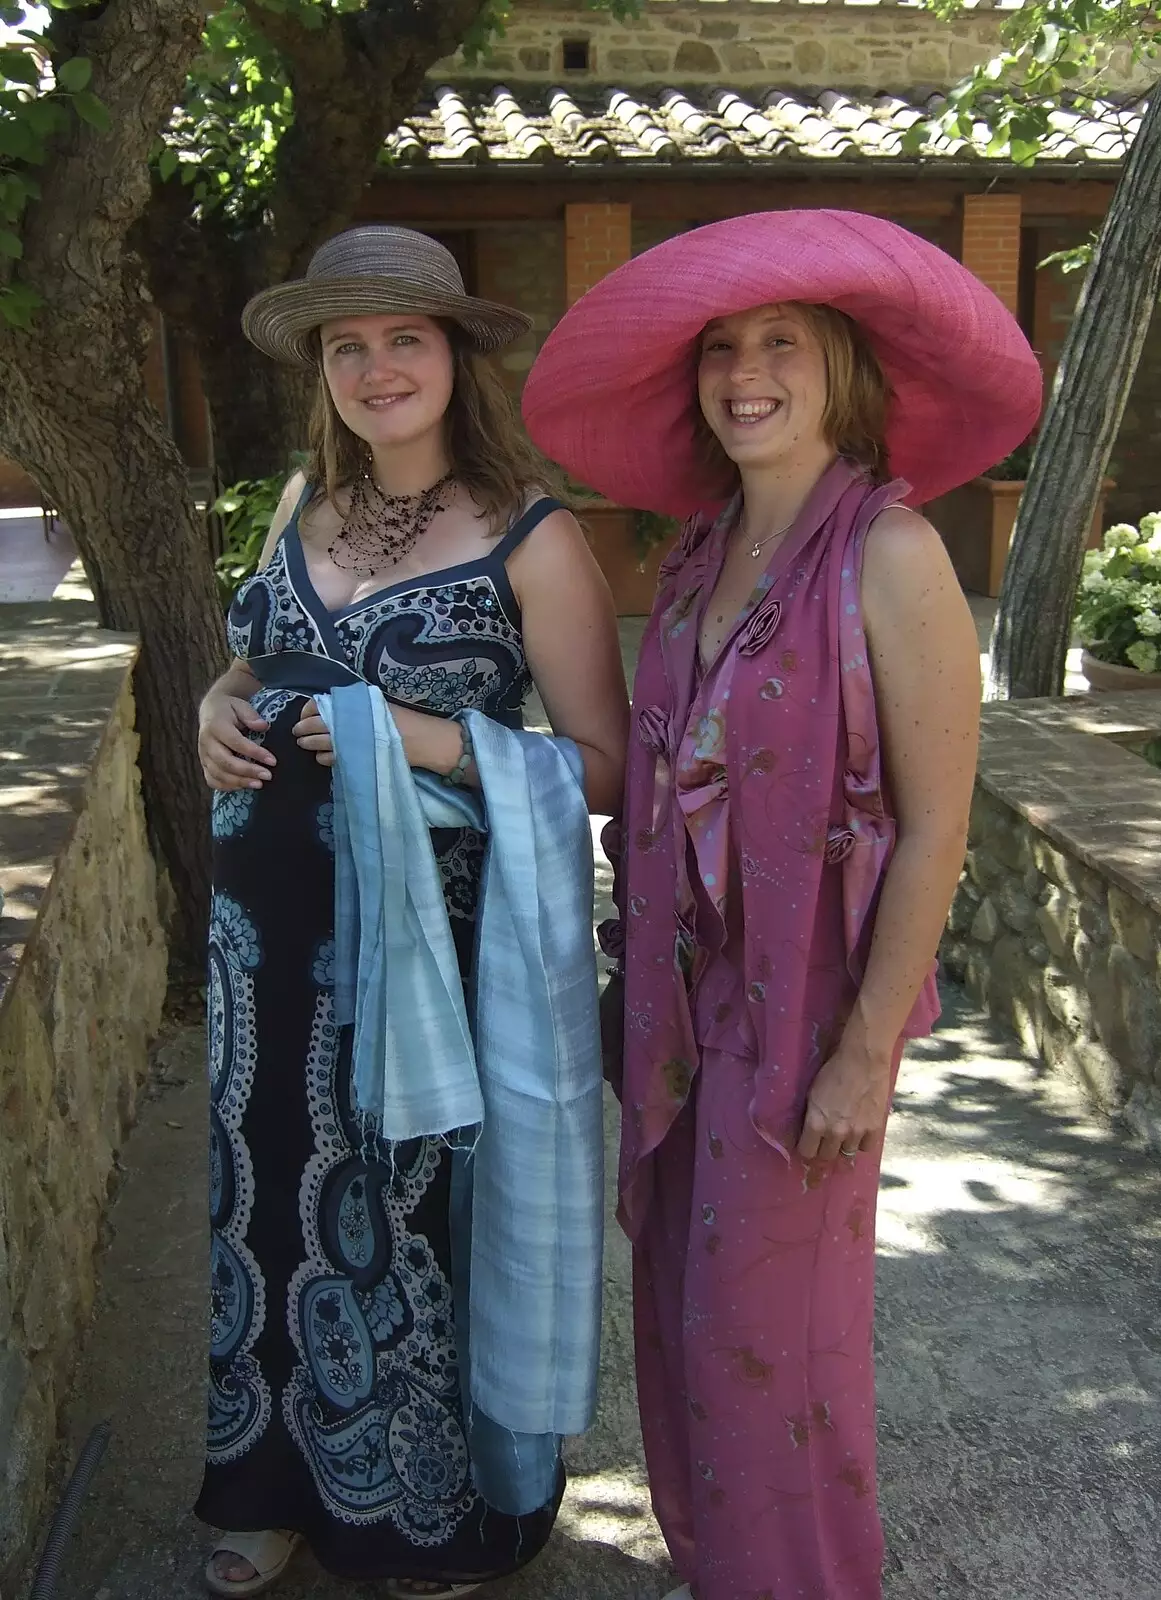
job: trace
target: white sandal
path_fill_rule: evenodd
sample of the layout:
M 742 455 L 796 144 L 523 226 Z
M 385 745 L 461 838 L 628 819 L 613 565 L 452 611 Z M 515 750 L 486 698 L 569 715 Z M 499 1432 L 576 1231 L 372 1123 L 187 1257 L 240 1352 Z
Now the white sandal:
M 212 1593 L 226 1597 L 246 1597 L 255 1596 L 267 1590 L 280 1578 L 301 1540 L 301 1535 L 286 1530 L 265 1530 L 258 1532 L 241 1532 L 224 1534 L 212 1551 L 205 1570 L 205 1583 Z M 214 1569 L 215 1559 L 222 1555 L 237 1557 L 254 1568 L 255 1576 L 249 1579 L 232 1580 L 220 1577 Z

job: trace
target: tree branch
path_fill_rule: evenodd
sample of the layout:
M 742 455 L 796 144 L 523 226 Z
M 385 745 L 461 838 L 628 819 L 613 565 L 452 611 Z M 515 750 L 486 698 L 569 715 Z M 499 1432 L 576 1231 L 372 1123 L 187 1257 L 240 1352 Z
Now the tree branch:
M 298 272 L 321 240 L 350 221 L 388 134 L 413 108 L 429 66 L 456 48 L 466 32 L 486 12 L 488 0 L 375 0 L 364 12 L 326 15 L 322 29 L 306 30 L 290 16 L 270 12 L 253 0 L 243 0 L 250 20 L 282 54 L 295 98 L 295 120 L 279 147 L 276 179 L 270 207 L 272 222 L 267 266 L 275 277 Z

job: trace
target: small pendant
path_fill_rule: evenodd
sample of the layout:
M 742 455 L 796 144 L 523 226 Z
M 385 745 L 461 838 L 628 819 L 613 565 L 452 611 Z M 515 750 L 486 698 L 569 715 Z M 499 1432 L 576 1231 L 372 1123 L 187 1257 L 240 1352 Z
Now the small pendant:
M 761 547 L 759 544 L 755 544 L 751 551 L 751 557 L 755 559 L 758 558 L 761 552 Z

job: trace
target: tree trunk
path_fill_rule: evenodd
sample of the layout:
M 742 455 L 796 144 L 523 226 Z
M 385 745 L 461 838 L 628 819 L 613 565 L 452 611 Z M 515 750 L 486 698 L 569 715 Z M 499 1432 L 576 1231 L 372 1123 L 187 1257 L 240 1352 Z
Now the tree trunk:
M 201 351 L 203 383 L 213 423 L 214 463 L 221 484 L 230 485 L 244 479 L 259 479 L 275 473 L 288 475 L 293 454 L 307 448 L 313 380 L 293 368 L 276 365 L 254 351 L 236 329 L 228 341 L 203 341 Z
M 174 891 L 175 923 L 170 929 L 172 953 L 179 963 L 200 962 L 209 904 L 208 793 L 196 754 L 195 706 L 227 661 L 221 610 L 207 553 L 204 527 L 191 502 L 184 465 L 160 418 L 150 405 L 135 363 L 97 362 L 92 345 L 85 352 L 91 390 L 79 395 L 57 382 L 60 369 L 52 344 L 24 335 L 19 363 L 0 360 L 3 447 L 42 484 L 74 533 L 93 588 L 101 626 L 139 635 L 142 649 L 134 684 L 145 803 L 151 834 Z
M 223 623 L 204 529 L 192 507 L 184 465 L 145 391 L 141 368 L 148 338 L 139 264 L 126 248 L 126 236 L 149 199 L 149 151 L 179 95 L 204 27 L 204 0 L 107 0 L 107 4 L 52 14 L 54 43 L 92 60 L 92 89 L 107 109 L 108 126 L 77 121 L 59 140 L 40 174 L 40 195 L 24 217 L 20 277 L 43 297 L 30 332 L 0 325 L 0 442 L 51 495 L 77 539 L 94 591 L 102 625 L 139 634 L 142 652 L 135 683 L 144 795 L 152 834 L 170 877 L 176 900 L 170 952 L 180 960 L 200 959 L 208 906 L 208 794 L 197 762 L 195 716 L 198 700 L 226 662 Z
M 1155 85 L 1147 112 L 1117 184 L 1066 342 L 1020 507 L 1002 584 L 992 641 L 988 699 L 1054 696 L 1062 692 L 1076 595 L 1088 532 L 1158 295 L 1161 278 L 1161 85 Z

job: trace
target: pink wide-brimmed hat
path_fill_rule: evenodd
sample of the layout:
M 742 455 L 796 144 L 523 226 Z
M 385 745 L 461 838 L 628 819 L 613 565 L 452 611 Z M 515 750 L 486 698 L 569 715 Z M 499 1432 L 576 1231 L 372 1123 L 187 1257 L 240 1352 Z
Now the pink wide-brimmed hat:
M 912 485 L 911 504 L 921 505 L 994 465 L 1025 439 L 1039 418 L 1042 389 L 1040 365 L 1015 320 L 993 292 L 946 253 L 892 222 L 859 213 L 830 210 L 790 210 L 747 215 L 704 226 L 668 240 L 613 271 L 564 314 L 540 352 L 524 388 L 523 417 L 536 445 L 582 483 L 620 504 L 682 518 L 721 499 L 692 430 L 697 338 L 708 321 L 758 306 L 793 301 L 830 304 L 861 324 L 895 392 L 886 429 L 890 471 Z

